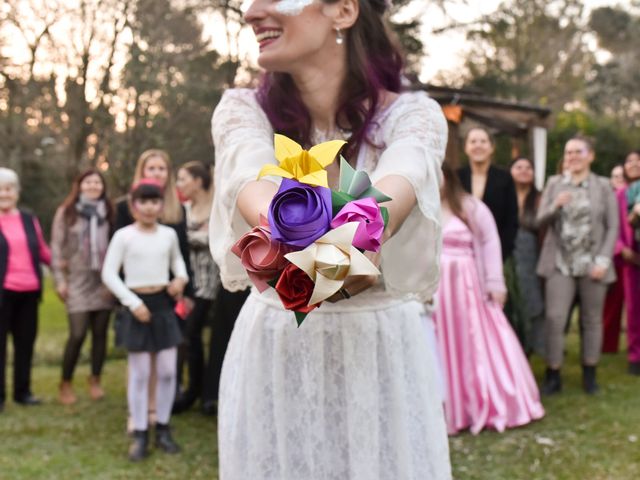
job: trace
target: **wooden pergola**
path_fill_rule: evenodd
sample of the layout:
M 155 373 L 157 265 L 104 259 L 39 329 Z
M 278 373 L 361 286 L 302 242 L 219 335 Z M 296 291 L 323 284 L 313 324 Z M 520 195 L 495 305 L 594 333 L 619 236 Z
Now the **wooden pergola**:
M 534 159 L 536 175 L 536 187 L 543 188 L 547 156 L 547 131 L 550 121 L 551 109 L 521 103 L 499 100 L 485 96 L 479 90 L 469 89 L 458 89 L 424 84 L 416 86 L 416 89 L 425 91 L 442 106 L 449 125 L 449 138 L 447 149 L 446 160 L 455 167 L 459 166 L 464 136 L 468 130 L 476 126 L 482 126 L 494 134 L 506 134 L 511 138 L 512 158 L 528 149 Z

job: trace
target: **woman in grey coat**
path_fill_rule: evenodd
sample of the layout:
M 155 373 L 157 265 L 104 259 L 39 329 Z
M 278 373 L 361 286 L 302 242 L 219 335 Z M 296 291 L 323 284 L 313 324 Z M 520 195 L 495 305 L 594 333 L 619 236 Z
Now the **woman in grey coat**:
M 65 303 L 69 320 L 69 336 L 65 347 L 59 401 L 65 405 L 74 404 L 77 399 L 71 384 L 74 370 L 88 329 L 92 331 L 91 372 L 89 379 L 89 394 L 94 401 L 103 397 L 104 393 L 100 385 L 100 377 L 106 353 L 107 330 L 111 311 L 114 306 L 114 298 L 102 283 L 100 275 L 113 224 L 113 208 L 107 195 L 105 179 L 98 170 L 90 169 L 80 174 L 74 182 L 70 193 L 57 211 L 53 221 L 51 245 L 52 251 L 52 269 L 58 295 Z
M 582 346 L 583 387 L 586 393 L 593 394 L 599 389 L 596 380 L 596 367 L 599 361 L 602 338 L 602 312 L 608 284 L 615 280 L 612 258 L 618 231 L 618 220 L 616 199 L 608 178 L 595 175 L 590 168 L 595 156 L 593 146 L 587 138 L 575 137 L 566 142 L 563 161 L 568 166 L 565 174 L 551 177 L 545 187 L 537 217 L 539 225 L 548 227 L 537 268 L 537 273 L 545 279 L 545 341 L 547 369 L 541 391 L 547 395 L 560 392 L 562 388 L 560 372 L 563 361 L 565 323 L 576 291 L 580 299 Z

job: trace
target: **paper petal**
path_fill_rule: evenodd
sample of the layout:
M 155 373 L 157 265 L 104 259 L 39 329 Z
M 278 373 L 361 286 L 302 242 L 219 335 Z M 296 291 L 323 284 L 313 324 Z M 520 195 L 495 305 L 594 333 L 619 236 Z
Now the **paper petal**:
M 326 170 L 319 170 L 303 176 L 299 178 L 300 183 L 308 184 L 314 186 L 320 186 L 328 188 L 328 178 Z
M 349 163 L 341 155 L 340 164 L 339 187 L 339 191 L 345 193 L 347 192 L 351 183 L 352 178 L 355 173 L 355 169 L 353 169 Z
M 297 252 L 293 252 L 285 255 L 285 258 L 302 270 L 313 280 L 315 281 L 316 277 L 315 266 L 315 260 L 317 249 L 317 245 L 313 244 L 302 250 Z
M 334 161 L 340 150 L 347 142 L 340 140 L 333 140 L 316 145 L 309 150 L 309 154 L 317 160 L 322 167 L 326 167 Z
M 274 144 L 275 156 L 278 161 L 282 162 L 286 159 L 300 154 L 303 150 L 299 144 L 285 136 L 278 134 L 274 134 Z
M 370 197 L 375 199 L 379 203 L 387 202 L 392 200 L 392 198 L 386 195 L 374 187 L 372 186 L 363 192 L 360 196 L 360 198 L 365 198 Z
M 371 181 L 369 177 L 366 172 L 361 170 L 355 172 L 352 178 L 346 193 L 356 198 L 363 198 L 363 194 L 372 186 Z
M 380 272 L 376 266 L 363 254 L 356 248 L 353 246 L 350 252 L 351 260 L 351 267 L 349 272 L 349 276 L 362 275 L 380 275 Z
M 352 242 L 359 224 L 356 222 L 350 222 L 341 226 L 326 233 L 315 242 L 322 243 L 331 244 L 336 246 L 345 252 L 349 252 L 352 246 Z
M 279 176 L 290 179 L 294 177 L 293 174 L 283 169 L 278 166 L 272 164 L 268 164 L 263 166 L 258 175 L 258 180 L 264 176 L 268 176 L 272 175 L 275 176 Z
M 315 287 L 309 302 L 309 306 L 316 304 L 330 297 L 341 289 L 345 281 L 341 280 L 332 280 L 318 274 L 315 281 Z

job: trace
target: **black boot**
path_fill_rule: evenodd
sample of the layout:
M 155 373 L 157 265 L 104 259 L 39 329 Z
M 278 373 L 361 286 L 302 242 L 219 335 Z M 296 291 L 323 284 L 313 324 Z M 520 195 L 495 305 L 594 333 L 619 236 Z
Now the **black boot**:
M 180 448 L 175 442 L 172 437 L 169 425 L 165 424 L 156 423 L 156 431 L 155 444 L 157 448 L 159 448 L 165 452 L 170 454 L 174 454 L 180 452 Z
M 148 454 L 148 430 L 134 430 L 132 435 L 133 439 L 131 444 L 130 444 L 128 456 L 130 461 L 137 462 L 145 458 Z
M 197 399 L 197 395 L 193 390 L 188 390 L 177 395 L 172 408 L 172 414 L 179 414 L 190 409 L 193 405 Z
M 586 393 L 590 395 L 593 395 L 597 393 L 599 389 L 599 387 L 596 381 L 596 366 L 583 366 L 583 388 Z
M 640 376 L 640 361 L 636 362 L 629 362 L 628 373 L 635 376 Z
M 555 369 L 547 368 L 545 372 L 545 376 L 541 388 L 541 394 L 547 396 L 552 395 L 561 392 L 562 388 L 562 380 L 560 374 L 560 369 Z

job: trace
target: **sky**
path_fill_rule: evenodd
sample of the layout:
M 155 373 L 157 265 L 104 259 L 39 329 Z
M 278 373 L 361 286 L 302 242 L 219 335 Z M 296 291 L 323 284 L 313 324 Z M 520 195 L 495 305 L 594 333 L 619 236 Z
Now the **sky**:
M 423 82 L 427 82 L 433 78 L 437 72 L 442 70 L 451 71 L 462 66 L 462 57 L 468 46 L 467 45 L 463 33 L 459 32 L 444 33 L 439 35 L 431 35 L 429 31 L 447 24 L 445 17 L 436 7 L 429 9 L 423 23 L 423 38 L 425 43 L 427 55 L 424 60 L 420 78 Z M 501 0 L 468 0 L 466 4 L 452 5 L 449 12 L 454 21 L 463 23 L 470 22 L 496 10 Z M 589 10 L 603 6 L 628 5 L 630 1 L 592 0 L 583 0 Z M 429 0 L 422 0 L 426 4 Z
M 425 45 L 425 51 L 426 55 L 423 62 L 420 80 L 426 83 L 431 82 L 439 71 L 454 71 L 463 65 L 462 59 L 468 46 L 463 33 L 454 31 L 437 35 L 430 34 L 432 30 L 447 25 L 452 21 L 462 23 L 467 23 L 479 18 L 496 10 L 502 0 L 467 0 L 466 2 L 452 3 L 449 7 L 448 14 L 452 17 L 448 19 L 438 7 L 428 0 L 417 0 L 409 7 L 408 15 L 423 15 L 423 30 L 422 35 Z M 251 31 L 244 31 L 241 36 L 240 57 L 247 56 L 255 61 L 257 53 L 257 46 Z M 206 35 L 211 37 L 214 45 L 221 52 L 227 52 L 226 38 L 221 30 L 215 26 L 220 24 L 214 21 L 205 30 Z M 583 0 L 588 10 L 602 6 L 611 5 L 628 5 L 630 0 Z M 242 8 L 247 8 L 251 0 L 246 0 Z

